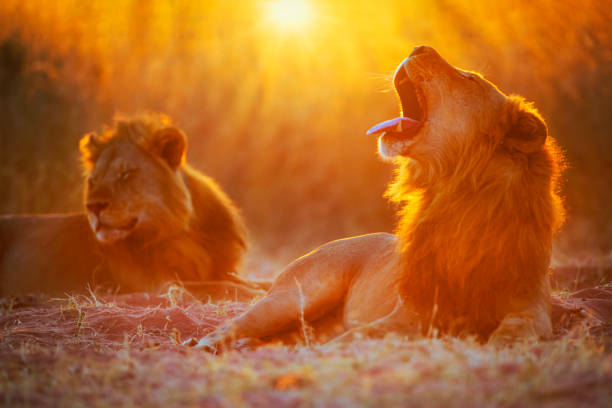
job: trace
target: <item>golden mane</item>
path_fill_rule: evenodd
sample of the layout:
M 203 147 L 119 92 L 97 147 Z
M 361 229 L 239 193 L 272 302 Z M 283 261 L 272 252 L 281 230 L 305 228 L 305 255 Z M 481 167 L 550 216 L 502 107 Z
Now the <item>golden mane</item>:
M 399 172 L 385 195 L 402 206 L 397 232 L 401 240 L 402 273 L 399 283 L 401 296 L 419 312 L 423 331 L 433 326 L 443 331 L 454 333 L 468 332 L 477 334 L 485 338 L 496 328 L 515 298 L 528 299 L 537 297 L 549 267 L 552 236 L 564 221 L 564 212 L 559 192 L 559 177 L 565 167 L 563 155 L 553 139 L 548 137 L 543 147 L 529 154 L 519 153 L 505 142 L 519 115 L 529 112 L 545 124 L 538 112 L 520 97 L 510 96 L 498 129 L 475 143 L 467 143 L 454 152 L 441 152 L 439 160 L 428 165 L 401 158 Z

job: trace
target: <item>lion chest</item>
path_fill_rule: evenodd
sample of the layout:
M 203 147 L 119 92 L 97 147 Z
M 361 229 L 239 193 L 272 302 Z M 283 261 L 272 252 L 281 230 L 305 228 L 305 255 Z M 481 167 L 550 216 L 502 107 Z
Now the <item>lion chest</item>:
M 124 248 L 117 248 L 111 253 L 106 252 L 110 271 L 116 283 L 118 283 L 122 291 L 127 292 L 143 290 L 157 290 L 169 282 L 181 281 L 186 282 L 197 282 L 209 279 L 211 262 L 208 253 L 191 240 L 171 240 L 161 244 L 142 249 Z

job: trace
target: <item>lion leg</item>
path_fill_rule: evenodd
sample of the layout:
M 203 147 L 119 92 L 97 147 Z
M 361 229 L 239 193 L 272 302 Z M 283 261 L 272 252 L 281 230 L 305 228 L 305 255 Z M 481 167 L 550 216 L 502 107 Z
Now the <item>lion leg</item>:
M 407 336 L 412 336 L 420 334 L 419 323 L 419 318 L 418 314 L 406 306 L 399 295 L 392 311 L 386 315 L 374 321 L 358 325 L 353 327 L 329 341 L 328 344 L 335 343 L 345 343 L 353 341 L 355 339 L 383 337 L 389 333 L 395 333 Z
M 548 277 L 547 276 L 542 279 L 538 295 L 531 301 L 523 304 L 523 307 L 517 307 L 515 312 L 509 313 L 505 315 L 499 325 L 489 337 L 488 343 L 498 346 L 503 346 L 522 341 L 536 341 L 539 339 L 547 339 L 552 337 L 551 306 L 551 289 Z
M 266 295 L 242 315 L 237 317 L 207 336 L 201 339 L 196 347 L 216 350 L 219 345 L 236 339 L 249 338 L 253 339 L 273 336 L 297 327 L 306 321 L 312 321 L 332 312 L 343 300 L 354 273 L 354 268 L 347 268 L 334 249 L 334 241 L 293 262 L 280 274 Z
M 552 325 L 550 315 L 550 305 L 543 300 L 528 309 L 518 313 L 510 313 L 505 316 L 497 328 L 489 338 L 488 343 L 498 346 L 503 346 L 522 341 L 535 341 L 539 339 L 547 339 L 552 337 Z

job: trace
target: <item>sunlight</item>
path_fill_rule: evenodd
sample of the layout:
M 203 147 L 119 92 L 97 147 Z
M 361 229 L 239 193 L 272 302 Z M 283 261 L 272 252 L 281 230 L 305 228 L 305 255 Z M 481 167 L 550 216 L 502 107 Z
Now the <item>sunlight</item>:
M 269 22 L 279 28 L 285 30 L 300 31 L 306 28 L 312 20 L 313 16 L 312 8 L 307 0 L 275 0 L 265 4 L 267 17 Z

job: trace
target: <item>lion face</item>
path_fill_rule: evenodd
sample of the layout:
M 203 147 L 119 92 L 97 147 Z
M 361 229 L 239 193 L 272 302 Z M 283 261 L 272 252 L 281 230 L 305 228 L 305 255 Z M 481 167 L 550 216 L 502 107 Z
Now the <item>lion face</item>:
M 432 48 L 423 46 L 414 49 L 410 56 L 399 65 L 394 76 L 394 84 L 401 103 L 402 117 L 385 122 L 372 128 L 368 133 L 382 133 L 379 139 L 379 151 L 384 158 L 407 157 L 422 165 L 443 164 L 448 168 L 456 164 L 455 159 L 460 157 L 470 146 L 499 144 L 506 138 L 510 146 L 526 152 L 543 145 L 546 134 L 546 126 L 537 113 L 529 111 L 528 106 L 509 123 L 507 113 L 516 103 L 479 74 L 453 67 Z
M 85 194 L 85 204 L 90 225 L 98 241 L 103 244 L 111 244 L 121 241 L 127 241 L 148 244 L 163 239 L 165 235 L 178 233 L 182 229 L 187 229 L 187 223 L 192 211 L 190 195 L 179 170 L 183 160 L 186 144 L 185 137 L 178 129 L 170 127 L 154 131 L 142 128 L 126 128 L 130 125 L 128 121 L 123 129 L 120 123 L 116 133 L 100 137 L 93 134 L 87 135 L 81 140 L 81 148 L 88 172 Z M 134 137 L 134 133 L 142 132 L 142 137 Z M 131 135 L 122 138 L 121 132 Z

